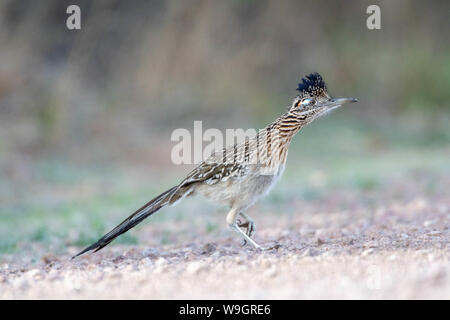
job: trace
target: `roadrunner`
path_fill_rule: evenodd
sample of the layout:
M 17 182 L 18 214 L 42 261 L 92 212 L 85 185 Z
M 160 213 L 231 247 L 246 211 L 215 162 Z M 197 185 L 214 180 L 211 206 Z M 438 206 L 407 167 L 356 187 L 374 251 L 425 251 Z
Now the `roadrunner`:
M 98 251 L 107 245 L 117 237 L 132 228 L 151 215 L 166 205 L 173 205 L 185 197 L 198 194 L 219 203 L 230 205 L 230 210 L 226 217 L 226 221 L 230 228 L 243 238 L 243 246 L 248 242 L 256 248 L 264 249 L 254 241 L 251 237 L 255 230 L 255 222 L 244 212 L 261 197 L 266 194 L 280 177 L 285 167 L 289 146 L 294 135 L 309 123 L 346 103 L 357 102 L 356 98 L 334 98 L 329 95 L 323 79 L 318 73 L 312 73 L 302 79 L 297 88 L 299 92 L 286 112 L 272 123 L 253 136 L 213 154 L 191 171 L 181 183 L 166 191 L 150 201 L 97 241 L 79 253 L 75 257 L 91 250 Z

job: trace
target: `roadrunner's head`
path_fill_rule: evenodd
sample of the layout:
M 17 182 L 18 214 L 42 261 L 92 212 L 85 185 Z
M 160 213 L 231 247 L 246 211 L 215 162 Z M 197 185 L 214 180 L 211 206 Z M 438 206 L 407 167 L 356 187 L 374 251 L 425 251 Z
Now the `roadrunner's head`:
M 332 97 L 328 94 L 324 79 L 317 73 L 312 73 L 302 79 L 302 82 L 300 82 L 297 89 L 299 93 L 295 98 L 289 112 L 295 114 L 295 115 L 308 123 L 321 116 L 347 103 L 357 102 L 358 100 L 354 98 L 340 98 Z

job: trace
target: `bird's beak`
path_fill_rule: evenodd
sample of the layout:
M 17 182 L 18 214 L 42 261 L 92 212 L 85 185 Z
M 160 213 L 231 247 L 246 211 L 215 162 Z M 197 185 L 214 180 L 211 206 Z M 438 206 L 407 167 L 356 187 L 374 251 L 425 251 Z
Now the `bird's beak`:
M 357 102 L 359 101 L 355 98 L 347 97 L 343 97 L 345 98 L 332 98 L 327 102 L 325 106 L 329 108 L 333 108 L 341 106 L 345 104 Z

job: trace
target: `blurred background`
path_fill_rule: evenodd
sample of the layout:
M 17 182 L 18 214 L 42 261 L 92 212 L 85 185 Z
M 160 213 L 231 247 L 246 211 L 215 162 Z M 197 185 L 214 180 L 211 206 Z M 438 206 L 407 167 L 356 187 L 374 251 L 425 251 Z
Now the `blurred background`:
M 266 1 L 246 0 L 218 1 L 27 1 L 1 0 L 0 9 L 0 258 L 17 253 L 32 253 L 41 248 L 46 252 L 66 252 L 67 248 L 87 245 L 158 193 L 178 182 L 192 167 L 172 165 L 170 133 L 177 128 L 193 129 L 193 120 L 203 120 L 203 128 L 260 128 L 271 122 L 289 107 L 301 77 L 312 72 L 321 72 L 332 95 L 357 97 L 360 102 L 346 107 L 309 126 L 293 141 L 285 177 L 259 208 L 268 214 L 289 209 L 295 201 L 315 202 L 327 199 L 337 191 L 359 195 L 360 205 L 369 209 L 380 202 L 376 196 L 392 184 L 406 188 L 388 194 L 395 198 L 446 196 L 441 181 L 450 174 L 450 50 L 448 32 L 450 25 L 448 1 Z M 159 226 L 146 233 L 142 225 L 116 242 L 124 244 L 180 243 L 182 236 L 192 239 L 203 232 L 217 236 L 228 236 L 222 208 L 190 200 L 185 204 L 151 217 Z M 68 30 L 66 9 L 72 3 L 81 7 L 81 30 Z M 366 8 L 377 3 L 381 9 L 381 30 L 368 30 Z M 162 228 L 187 217 L 189 221 L 181 234 Z M 332 205 L 349 208 L 350 204 L 341 199 Z M 420 184 L 420 188 L 409 191 L 410 182 Z

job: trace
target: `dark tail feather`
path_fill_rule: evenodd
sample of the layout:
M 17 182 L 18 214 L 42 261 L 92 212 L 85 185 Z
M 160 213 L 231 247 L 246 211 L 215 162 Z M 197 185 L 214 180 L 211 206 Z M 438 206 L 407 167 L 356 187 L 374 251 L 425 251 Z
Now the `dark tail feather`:
M 94 252 L 98 251 L 107 245 L 117 237 L 132 228 L 138 224 L 146 218 L 166 205 L 174 202 L 175 198 L 179 198 L 183 196 L 184 192 L 183 191 L 183 195 L 173 197 L 179 190 L 177 185 L 150 201 L 135 212 L 126 219 L 112 230 L 106 234 L 96 242 L 86 248 L 74 256 L 73 255 L 72 259 L 89 251 L 94 250 Z

